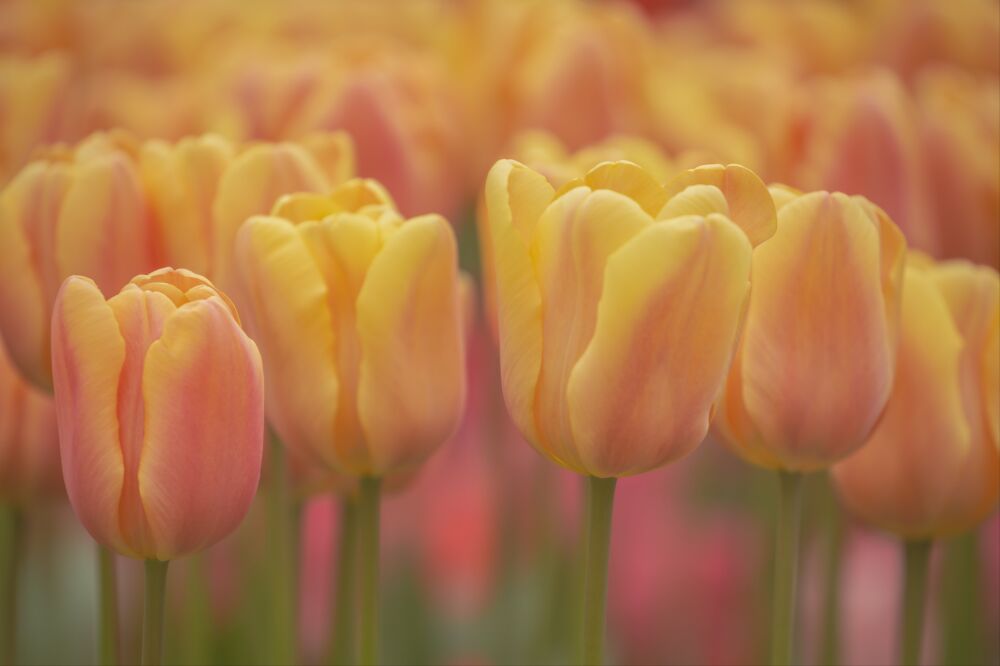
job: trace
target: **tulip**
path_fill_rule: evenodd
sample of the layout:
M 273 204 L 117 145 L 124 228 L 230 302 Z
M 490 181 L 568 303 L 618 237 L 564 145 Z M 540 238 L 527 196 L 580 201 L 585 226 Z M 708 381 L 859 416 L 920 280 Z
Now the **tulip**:
M 882 414 L 893 385 L 905 247 L 903 236 L 886 214 L 865 199 L 837 193 L 817 192 L 801 195 L 790 188 L 774 187 L 771 192 L 778 208 L 776 233 L 756 248 L 753 258 L 753 287 L 739 344 L 720 399 L 715 421 L 719 433 L 741 455 L 756 465 L 778 469 L 781 488 L 773 614 L 772 663 L 783 664 L 792 661 L 792 625 L 801 499 L 801 472 L 827 467 L 862 446 Z
M 56 152 L 25 167 L 0 194 L 0 330 L 14 364 L 29 381 L 46 390 L 53 388 L 49 353 L 50 315 L 59 286 L 70 274 L 88 275 L 104 293 L 111 293 L 134 275 L 153 268 L 159 259 L 153 220 L 146 200 L 134 156 L 135 146 L 125 134 L 94 134 L 73 151 L 63 154 Z
M 1000 413 L 997 349 L 1000 345 L 1000 277 L 995 270 L 958 261 L 935 265 L 918 257 L 906 271 L 902 303 L 901 332 L 897 374 L 887 408 L 866 446 L 834 468 L 837 488 L 846 505 L 864 519 L 905 539 L 906 570 L 901 663 L 918 664 L 926 592 L 927 562 L 933 540 L 968 531 L 994 511 L 1000 494 L 1000 440 L 996 431 Z
M 280 198 L 270 216 L 253 216 L 238 230 L 234 250 L 237 280 L 247 300 L 248 326 L 267 360 L 268 419 L 294 454 L 340 472 L 360 477 L 357 524 L 361 556 L 361 662 L 375 662 L 377 607 L 379 485 L 381 477 L 415 468 L 445 441 L 458 425 L 464 402 L 463 311 L 454 234 L 446 219 L 433 214 L 404 220 L 383 188 L 371 180 L 352 180 L 327 195 L 297 194 Z
M 486 202 L 495 264 L 502 382 L 508 410 L 525 437 L 542 453 L 564 467 L 589 476 L 587 580 L 584 659 L 588 663 L 601 662 L 610 514 L 615 478 L 657 468 L 693 450 L 706 435 L 711 405 L 725 379 L 749 287 L 752 247 L 769 237 L 775 226 L 774 204 L 763 183 L 751 172 L 739 166 L 708 166 L 684 172 L 665 188 L 639 166 L 629 162 L 604 162 L 556 191 L 543 176 L 518 162 L 503 159 L 491 169 L 486 185 Z

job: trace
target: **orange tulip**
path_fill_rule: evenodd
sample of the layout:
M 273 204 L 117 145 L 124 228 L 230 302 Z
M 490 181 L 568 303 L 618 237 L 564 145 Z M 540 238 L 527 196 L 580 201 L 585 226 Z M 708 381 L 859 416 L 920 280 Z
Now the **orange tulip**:
M 884 409 L 893 384 L 905 245 L 901 232 L 883 212 L 863 198 L 819 191 L 799 196 L 792 190 L 773 188 L 778 214 L 777 233 L 754 250 L 753 285 L 742 335 L 716 414 L 716 427 L 737 452 L 757 465 L 794 471 L 816 470 L 847 456 L 866 441 Z
M 263 442 L 263 373 L 257 348 L 240 327 L 238 316 L 229 299 L 203 278 L 186 270 L 163 269 L 134 279 L 108 301 L 92 280 L 72 275 L 60 289 L 53 311 L 52 364 L 63 470 L 68 496 L 82 523 L 97 541 L 128 556 L 167 560 L 205 548 L 230 533 L 242 520 L 254 495 L 260 474 Z
M 972 528 L 993 511 L 1000 496 L 1000 395 L 1000 277 L 995 270 L 962 262 L 935 264 L 917 259 L 907 268 L 902 301 L 901 335 L 897 372 L 891 397 L 882 419 L 864 447 L 833 468 L 839 495 L 850 509 L 875 525 L 909 539 L 927 539 L 953 535 Z

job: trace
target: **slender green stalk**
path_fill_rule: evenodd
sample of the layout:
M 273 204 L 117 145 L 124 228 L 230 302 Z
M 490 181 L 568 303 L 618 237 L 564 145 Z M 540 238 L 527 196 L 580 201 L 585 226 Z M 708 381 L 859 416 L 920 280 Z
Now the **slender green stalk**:
M 119 631 L 119 622 L 117 602 L 117 575 L 115 567 L 115 556 L 113 552 L 102 546 L 97 546 L 99 571 L 99 602 L 100 606 L 99 633 L 99 658 L 101 666 L 117 666 L 120 662 Z
M 945 545 L 941 570 L 940 601 L 935 613 L 941 627 L 942 641 L 939 661 L 944 664 L 999 663 L 1000 641 L 985 639 L 990 622 L 988 614 L 983 612 L 984 596 L 993 593 L 989 585 L 984 585 L 980 543 L 982 536 L 981 530 L 972 530 L 964 535 L 948 541 Z
M 822 634 L 818 664 L 822 666 L 836 666 L 840 660 L 839 644 L 840 632 L 839 620 L 840 598 L 840 577 L 845 525 L 839 507 L 832 494 L 831 489 L 827 486 L 825 495 L 826 523 L 827 531 L 823 610 Z
M 8 505 L 0 505 L 0 559 L 0 659 L 0 663 L 13 665 L 16 661 L 17 651 L 17 591 L 18 571 L 20 564 L 20 550 L 22 535 L 22 518 L 19 508 Z
M 589 477 L 587 490 L 585 588 L 584 595 L 583 662 L 586 666 L 604 664 L 605 615 L 611 527 L 616 479 Z
M 267 530 L 269 606 L 269 627 L 270 647 L 269 662 L 276 664 L 290 664 L 296 662 L 296 614 L 297 582 L 295 554 L 299 537 L 297 513 L 292 501 L 286 453 L 277 437 L 272 437 L 269 455 L 270 486 L 267 490 Z
M 341 501 L 340 532 L 336 568 L 336 576 L 334 594 L 335 603 L 332 612 L 334 620 L 331 661 L 335 666 L 341 666 L 356 663 L 356 635 L 355 618 L 357 611 L 357 582 L 358 548 L 357 506 L 354 498 L 344 497 Z
M 357 513 L 360 556 L 360 663 L 364 666 L 374 666 L 378 660 L 379 586 L 380 478 L 362 477 L 360 481 L 360 493 Z
M 772 642 L 771 663 L 775 666 L 789 666 L 792 662 L 794 647 L 793 641 L 798 561 L 799 539 L 801 520 L 803 478 L 801 474 L 779 471 L 780 495 L 776 541 L 772 617 Z
M 905 576 L 901 614 L 901 632 L 900 663 L 904 666 L 915 666 L 919 665 L 925 613 L 929 561 L 933 542 L 927 540 L 922 541 L 906 541 L 904 547 L 904 556 Z
M 159 666 L 162 662 L 162 655 L 166 578 L 169 561 L 145 560 L 145 580 L 141 662 L 142 666 Z

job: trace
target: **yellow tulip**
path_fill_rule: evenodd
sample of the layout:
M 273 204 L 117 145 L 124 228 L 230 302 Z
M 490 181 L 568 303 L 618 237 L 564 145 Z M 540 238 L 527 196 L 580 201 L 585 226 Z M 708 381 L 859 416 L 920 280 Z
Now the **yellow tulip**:
M 707 429 L 711 405 L 726 376 L 749 285 L 752 244 L 768 237 L 775 225 L 774 205 L 765 187 L 752 172 L 737 166 L 707 166 L 684 173 L 676 188 L 664 187 L 646 171 L 631 162 L 603 162 L 557 191 L 542 175 L 518 162 L 503 159 L 491 169 L 486 185 L 486 201 L 495 266 L 502 380 L 508 410 L 524 435 L 540 452 L 569 469 L 596 477 L 617 477 L 658 467 L 689 452 L 701 442 Z
M 284 442 L 300 456 L 342 472 L 360 476 L 380 476 L 414 467 L 433 452 L 457 426 L 464 405 L 463 319 L 455 239 L 447 220 L 434 214 L 403 220 L 383 188 L 371 180 L 352 180 L 327 195 L 297 194 L 280 199 L 270 216 L 253 216 L 238 231 L 234 252 L 237 279 L 246 300 L 245 317 L 265 359 L 268 418 Z
M 777 232 L 753 252 L 753 286 L 742 336 L 715 417 L 718 430 L 737 452 L 758 465 L 794 471 L 816 470 L 847 456 L 865 442 L 883 411 L 891 390 L 895 363 L 905 242 L 899 230 L 882 211 L 863 198 L 819 192 L 800 195 L 788 188 L 771 188 L 778 208 Z
M 913 266 L 913 259 L 905 272 L 898 367 L 892 394 L 884 415 L 865 447 L 833 468 L 838 493 L 852 511 L 875 525 L 909 539 L 924 539 L 950 536 L 972 528 L 992 512 L 1000 495 L 1000 454 L 997 425 L 1000 420 L 1000 360 L 1000 277 L 995 270 L 962 262 Z

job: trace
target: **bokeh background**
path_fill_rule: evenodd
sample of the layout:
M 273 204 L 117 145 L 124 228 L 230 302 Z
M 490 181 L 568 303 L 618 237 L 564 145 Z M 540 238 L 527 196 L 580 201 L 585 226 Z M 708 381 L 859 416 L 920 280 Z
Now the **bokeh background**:
M 709 162 L 739 162 L 768 181 L 866 195 L 890 213 L 913 246 L 940 258 L 959 257 L 998 267 L 1000 253 L 1000 4 L 991 0 L 531 2 L 518 0 L 427 2 L 0 0 L 0 183 L 53 144 L 77 142 L 94 131 L 122 128 L 138 137 L 170 139 L 213 131 L 237 141 L 293 141 L 316 131 L 347 130 L 355 142 L 358 173 L 382 180 L 406 215 L 439 211 L 455 224 L 464 270 L 482 279 L 475 206 L 486 170 L 499 157 L 570 163 L 575 152 L 601 142 L 645 140 L 667 170 Z M 518 436 L 501 403 L 494 339 L 480 298 L 471 323 L 468 409 L 461 429 L 427 465 L 387 496 L 383 516 L 383 658 L 386 663 L 496 664 L 565 662 L 571 652 L 578 570 L 576 559 L 582 480 L 542 459 Z M 611 659 L 626 664 L 754 664 L 765 660 L 776 483 L 772 475 L 751 468 L 710 438 L 697 452 L 669 468 L 621 481 L 616 502 L 610 576 L 609 625 Z M 284 485 L 267 462 L 260 492 L 241 530 L 206 553 L 175 563 L 171 573 L 165 660 L 169 663 L 271 664 L 274 625 L 293 620 L 302 663 L 326 663 L 339 510 L 335 499 L 300 479 Z M 843 516 L 823 474 L 809 481 L 804 534 L 799 657 L 804 663 L 892 664 L 901 582 L 899 543 Z M 95 654 L 96 560 L 93 545 L 62 498 L 31 505 L 21 576 L 20 660 L 26 664 L 89 663 Z M 995 514 L 978 532 L 940 544 L 933 556 L 927 663 L 1000 664 L 1000 520 Z M 125 661 L 136 659 L 141 611 L 141 563 L 118 558 Z M 290 580 L 276 586 L 272 573 L 285 564 Z

